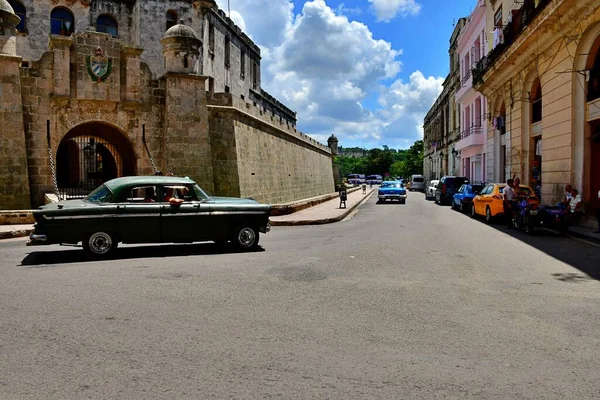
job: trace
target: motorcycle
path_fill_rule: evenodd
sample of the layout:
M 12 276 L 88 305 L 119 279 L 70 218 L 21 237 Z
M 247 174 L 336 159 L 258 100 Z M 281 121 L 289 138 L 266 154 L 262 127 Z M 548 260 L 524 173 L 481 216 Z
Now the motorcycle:
M 543 205 L 538 207 L 534 204 L 528 203 L 525 199 L 517 203 L 517 213 L 515 217 L 515 226 L 520 229 L 525 230 L 529 235 L 534 233 L 535 228 L 542 227 L 558 231 L 559 235 L 563 236 L 567 234 L 569 228 L 570 222 L 568 211 L 558 207 Z

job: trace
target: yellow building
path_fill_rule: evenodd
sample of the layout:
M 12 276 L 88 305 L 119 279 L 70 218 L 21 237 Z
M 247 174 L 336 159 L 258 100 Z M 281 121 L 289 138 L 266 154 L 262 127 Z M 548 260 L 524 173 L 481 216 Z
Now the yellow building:
M 486 181 L 502 181 L 517 174 L 523 182 L 538 187 L 543 203 L 556 203 L 564 194 L 564 186 L 570 183 L 579 190 L 589 211 L 593 208 L 600 185 L 600 0 L 526 0 L 520 3 L 509 0 L 487 0 L 486 31 L 490 53 L 478 63 L 473 72 L 474 87 L 488 98 L 489 110 L 485 117 L 488 125 L 487 152 L 488 167 L 486 173 Z

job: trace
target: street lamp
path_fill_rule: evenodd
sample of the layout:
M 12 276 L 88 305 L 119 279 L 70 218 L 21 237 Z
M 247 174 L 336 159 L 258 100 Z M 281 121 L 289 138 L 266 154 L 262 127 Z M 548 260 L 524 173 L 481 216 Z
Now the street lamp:
M 452 155 L 455 157 L 457 157 L 459 153 L 454 147 L 452 150 Z

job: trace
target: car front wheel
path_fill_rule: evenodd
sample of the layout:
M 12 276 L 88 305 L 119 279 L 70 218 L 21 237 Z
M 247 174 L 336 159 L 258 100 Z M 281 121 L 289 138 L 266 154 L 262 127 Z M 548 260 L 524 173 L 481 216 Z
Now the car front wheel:
M 472 204 L 471 209 L 471 217 L 475 219 L 477 216 L 475 208 L 475 206 L 476 205 Z
M 487 223 L 491 223 L 493 217 L 492 216 L 491 211 L 489 207 L 486 207 L 486 212 L 485 219 Z
M 106 257 L 114 253 L 116 250 L 118 243 L 115 237 L 109 233 L 105 232 L 95 232 L 95 233 L 88 235 L 84 238 L 83 243 L 84 251 L 89 255 L 96 257 Z
M 234 237 L 233 242 L 238 249 L 243 250 L 250 250 L 254 249 L 258 246 L 259 240 L 259 233 L 257 229 L 251 226 L 246 225 L 236 229 Z

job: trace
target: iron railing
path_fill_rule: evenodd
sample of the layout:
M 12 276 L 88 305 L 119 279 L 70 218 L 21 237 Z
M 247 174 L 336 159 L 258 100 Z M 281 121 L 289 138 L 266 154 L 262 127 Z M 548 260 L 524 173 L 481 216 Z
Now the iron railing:
M 478 62 L 473 70 L 473 84 L 478 85 L 482 84 L 484 75 L 504 52 L 512 45 L 526 28 L 552 0 L 540 0 L 536 8 L 534 0 L 525 0 L 523 6 L 514 12 L 512 19 L 503 29 L 503 42 L 498 44 L 485 56 Z
M 472 126 L 462 131 L 460 135 L 460 139 L 464 139 L 474 134 L 480 134 L 484 131 L 481 125 L 477 125 L 479 126 Z
M 468 80 L 471 76 L 471 69 L 468 69 L 464 76 L 463 75 L 462 82 L 461 82 L 463 86 L 465 85 Z

